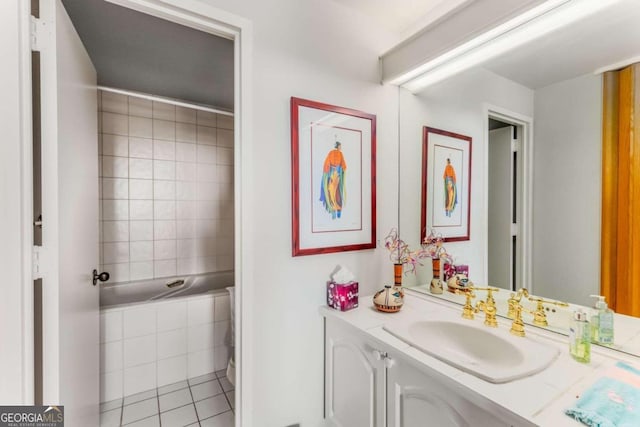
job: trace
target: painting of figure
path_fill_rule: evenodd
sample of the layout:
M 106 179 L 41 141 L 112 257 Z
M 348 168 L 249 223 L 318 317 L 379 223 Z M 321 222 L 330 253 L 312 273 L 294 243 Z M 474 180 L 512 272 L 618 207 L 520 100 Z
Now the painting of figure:
M 444 201 L 445 215 L 450 218 L 458 202 L 457 194 L 456 175 L 454 167 L 452 166 L 450 158 L 447 158 L 443 176 L 444 184 L 444 195 L 445 199 Z
M 324 163 L 321 181 L 320 200 L 326 210 L 334 220 L 341 218 L 343 207 L 346 203 L 346 189 L 345 182 L 347 166 L 341 148 L 341 143 L 336 141 L 333 149 L 327 154 Z

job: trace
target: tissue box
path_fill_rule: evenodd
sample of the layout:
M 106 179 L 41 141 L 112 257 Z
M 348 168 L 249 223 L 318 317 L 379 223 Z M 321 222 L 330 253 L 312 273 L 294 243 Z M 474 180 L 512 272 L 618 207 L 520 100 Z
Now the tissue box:
M 327 305 L 335 309 L 342 311 L 346 311 L 358 307 L 358 282 L 354 282 L 354 281 L 343 284 L 339 284 L 329 280 L 327 283 Z
M 456 274 L 463 274 L 469 277 L 469 269 L 468 265 L 464 265 L 462 264 L 456 265 L 445 263 L 443 271 L 443 278 L 445 282 L 446 282 L 452 277 Z

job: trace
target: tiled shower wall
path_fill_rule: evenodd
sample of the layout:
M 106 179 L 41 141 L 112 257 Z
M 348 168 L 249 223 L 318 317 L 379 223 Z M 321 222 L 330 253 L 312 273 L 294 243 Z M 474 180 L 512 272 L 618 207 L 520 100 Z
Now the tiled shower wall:
M 233 117 L 104 91 L 99 91 L 100 143 L 101 258 L 102 270 L 111 273 L 111 283 L 228 270 L 233 269 L 234 242 L 233 237 Z

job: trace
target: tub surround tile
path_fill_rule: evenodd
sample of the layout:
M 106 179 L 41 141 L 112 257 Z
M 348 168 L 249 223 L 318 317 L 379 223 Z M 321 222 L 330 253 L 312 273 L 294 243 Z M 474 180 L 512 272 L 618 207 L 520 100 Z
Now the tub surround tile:
M 163 180 L 176 180 L 176 162 L 172 161 L 164 160 L 153 160 L 153 175 L 154 179 Z
M 129 137 L 129 156 L 132 158 L 136 158 L 153 159 L 153 140 L 147 138 Z
M 153 160 L 148 159 L 136 158 L 130 158 L 129 161 L 129 168 L 130 178 L 139 179 L 153 179 Z
M 176 258 L 176 239 L 172 240 L 154 240 L 154 260 L 170 260 Z
M 153 238 L 157 241 L 162 240 L 176 239 L 176 221 L 172 220 L 159 220 L 154 222 L 154 234 Z
M 130 242 L 130 258 L 132 262 L 149 261 L 153 261 L 154 253 L 153 241 L 137 241 L 133 242 Z
M 158 332 L 168 331 L 176 329 L 185 328 L 187 325 L 187 302 L 183 301 L 171 301 L 169 302 L 158 305 L 157 314 L 157 328 Z
M 200 183 L 211 183 L 210 187 L 217 186 L 217 168 L 215 164 L 200 164 L 200 162 L 197 166 L 197 181 Z
M 103 310 L 100 316 L 100 341 L 101 343 L 121 340 L 123 337 L 122 333 L 123 323 L 122 311 L 118 310 Z
M 160 360 L 158 360 L 158 369 L 157 376 L 158 386 L 162 386 L 186 379 L 187 377 L 187 369 L 188 363 L 187 354 Z
M 133 116 L 143 117 L 148 118 L 152 118 L 152 101 L 146 99 L 135 97 L 128 97 L 129 109 L 129 114 Z
M 192 201 L 196 200 L 196 186 L 195 182 L 190 182 L 176 181 L 176 200 L 183 201 Z
M 204 350 L 214 348 L 214 324 L 211 323 L 195 325 L 188 329 L 188 349 L 189 353 Z
M 217 255 L 216 266 L 217 270 L 233 270 L 234 268 L 234 259 L 232 255 Z
M 234 176 L 233 166 L 225 165 L 217 165 L 217 182 L 224 185 L 233 184 L 233 174 Z
M 153 138 L 156 139 L 175 141 L 176 137 L 175 128 L 175 122 L 166 120 L 159 120 L 153 119 Z
M 196 110 L 189 108 L 180 106 L 176 106 L 176 122 L 196 124 L 197 122 Z
M 196 138 L 197 144 L 214 145 L 216 144 L 217 135 L 216 128 L 207 126 L 198 125 L 196 129 Z
M 100 345 L 100 372 L 101 374 L 118 371 L 122 371 L 123 367 L 123 360 L 122 356 L 123 352 L 123 341 L 112 341 Z
M 217 128 L 222 129 L 233 130 L 234 128 L 234 116 L 230 115 L 221 114 L 217 114 L 216 120 L 217 118 L 216 126 Z
M 192 182 L 196 181 L 196 163 L 192 162 L 184 162 L 178 161 L 180 162 L 176 162 L 176 181 L 187 181 Z
M 131 395 L 146 390 L 155 389 L 157 384 L 156 379 L 156 362 L 147 364 L 124 369 L 124 391 L 125 395 Z
M 214 349 L 209 349 L 200 351 L 188 353 L 188 376 L 191 377 L 202 375 L 209 372 L 213 372 L 215 368 L 214 353 Z
M 158 260 L 154 261 L 154 277 L 159 278 L 175 276 L 177 271 L 176 266 L 176 262 L 175 258 L 170 260 Z
M 123 371 L 112 371 L 114 372 L 105 373 L 100 375 L 100 401 L 110 401 L 123 396 Z
M 149 240 L 153 240 L 154 236 L 154 222 L 149 220 L 136 220 L 129 222 L 130 226 L 130 238 L 131 242 Z
M 127 136 L 122 135 L 102 134 L 102 149 L 101 154 L 108 156 L 114 156 L 125 157 L 129 156 L 129 140 Z
M 176 181 L 160 180 L 154 180 L 154 200 L 175 200 L 176 196 Z
M 164 359 L 177 356 L 182 355 L 187 353 L 187 332 L 186 328 L 163 332 L 157 334 L 157 359 Z
M 145 179 L 129 179 L 129 198 L 133 200 L 153 200 L 153 185 L 154 181 Z
M 217 146 L 217 164 L 222 165 L 233 165 L 233 149 L 219 146 L 218 148 Z
M 103 258 L 105 264 L 109 264 L 124 263 L 129 262 L 129 244 L 126 242 L 116 242 L 112 243 L 103 243 Z
M 216 164 L 216 146 L 201 145 L 197 145 L 197 162 L 203 164 Z
M 188 324 L 190 326 L 206 323 L 214 323 L 214 298 L 198 298 L 196 299 L 191 299 L 187 302 Z
M 162 102 L 158 102 L 154 101 L 153 104 L 153 118 L 156 119 L 172 121 L 176 121 L 176 106 Z
M 130 267 L 129 263 L 121 263 L 117 264 L 103 264 L 101 270 L 109 272 L 110 276 L 110 282 L 116 283 L 117 282 L 125 282 L 130 280 Z
M 196 125 L 194 124 L 180 123 L 176 123 L 176 141 L 191 143 L 196 143 L 197 139 L 197 132 Z
M 126 396 L 123 400 L 123 405 L 128 405 L 139 402 L 157 397 L 157 390 L 153 389 L 149 389 L 141 392 Z
M 177 274 L 182 275 L 190 275 L 196 273 L 196 258 L 178 258 L 177 261 Z M 179 257 L 181 256 L 179 252 L 178 254 Z
M 167 140 L 154 139 L 153 144 L 153 158 L 161 160 L 176 160 L 176 146 L 175 142 Z
M 214 319 L 216 322 L 230 319 L 230 295 L 221 295 L 215 297 L 214 304 Z
M 103 229 L 102 234 L 102 241 L 106 243 L 113 242 L 128 242 L 130 238 L 129 235 L 129 221 L 103 221 L 102 224 Z
M 196 110 L 196 114 L 197 122 L 200 125 L 215 127 L 217 122 L 216 120 L 217 118 L 215 113 L 201 110 Z
M 153 351 L 156 347 L 156 334 L 145 336 L 135 338 L 125 339 L 123 349 L 123 359 L 124 367 L 128 368 L 153 362 L 157 359 Z
M 153 278 L 153 261 L 146 261 L 144 262 L 130 262 L 130 280 L 132 281 L 149 279 Z
M 152 119 L 132 116 L 129 116 L 129 135 L 135 137 L 149 138 L 153 138 L 153 124 Z
M 214 322 L 213 347 L 217 347 L 225 345 L 228 341 L 230 344 L 230 335 L 231 333 L 230 322 L 227 320 L 224 321 Z
M 216 137 L 218 147 L 232 148 L 234 145 L 234 136 L 233 131 L 229 130 L 221 129 L 217 129 Z
M 115 220 L 125 220 L 125 221 L 129 219 L 129 200 L 102 200 L 102 219 L 106 221 Z
M 154 219 L 154 205 L 153 201 L 143 200 L 130 200 L 129 205 L 130 203 L 129 213 L 130 219 L 135 220 L 150 220 Z
M 176 201 L 176 218 L 179 220 L 191 220 L 196 218 L 196 202 L 192 201 Z
M 124 310 L 123 314 L 124 326 L 124 339 L 132 338 L 156 333 L 156 310 L 154 306 L 144 307 L 139 308 Z
M 208 257 L 200 257 L 196 258 L 196 274 L 202 274 L 211 271 L 215 271 L 217 268 L 217 263 L 216 256 L 212 256 Z
M 128 114 L 128 97 L 124 95 L 113 92 L 103 91 L 102 96 L 101 107 L 102 111 L 107 112 L 122 114 Z
M 123 178 L 127 178 L 129 175 L 129 159 L 126 157 L 122 157 L 108 156 L 102 155 L 102 172 L 101 176 L 106 177 Z
M 129 126 L 128 119 L 127 115 L 122 114 L 118 114 L 107 112 L 103 112 L 101 116 L 102 117 L 101 124 L 101 130 L 103 134 L 110 134 L 127 136 L 129 133 Z

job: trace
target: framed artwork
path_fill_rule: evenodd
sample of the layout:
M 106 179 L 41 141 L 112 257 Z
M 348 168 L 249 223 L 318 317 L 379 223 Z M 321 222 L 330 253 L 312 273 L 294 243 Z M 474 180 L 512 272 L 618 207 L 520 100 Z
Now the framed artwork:
M 355 110 L 292 97 L 291 102 L 292 203 L 292 236 L 293 256 L 298 256 L 375 248 L 376 200 L 376 116 Z
M 421 241 L 433 230 L 443 236 L 446 242 L 470 240 L 471 178 L 471 159 L 472 137 L 424 126 L 423 131 L 421 221 Z

